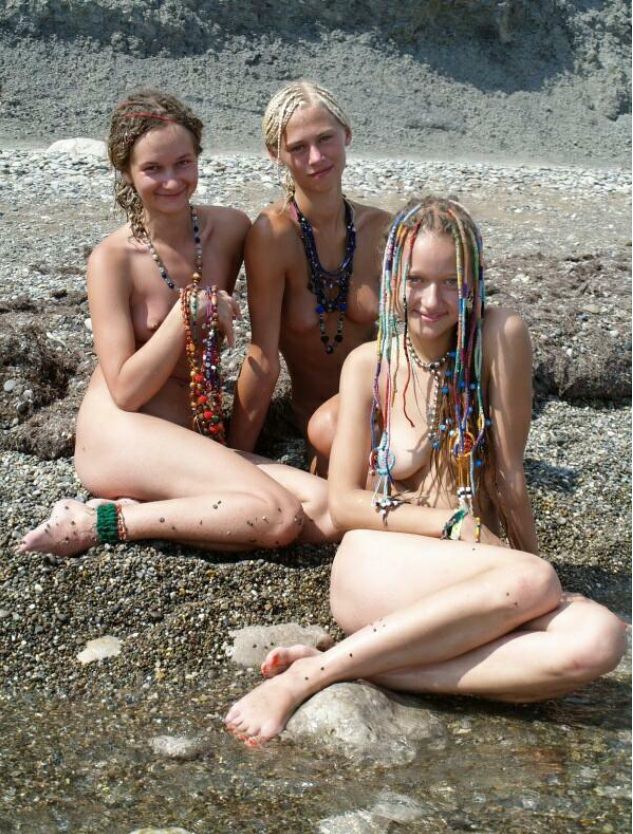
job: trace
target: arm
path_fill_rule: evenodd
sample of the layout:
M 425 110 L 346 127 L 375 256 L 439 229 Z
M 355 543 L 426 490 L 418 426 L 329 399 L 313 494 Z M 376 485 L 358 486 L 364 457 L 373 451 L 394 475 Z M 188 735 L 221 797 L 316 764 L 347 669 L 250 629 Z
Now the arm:
M 237 382 L 229 436 L 229 446 L 251 452 L 255 448 L 280 371 L 279 346 L 281 315 L 285 282 L 285 273 L 280 242 L 271 225 L 271 220 L 265 215 L 261 215 L 252 227 L 247 236 L 245 248 L 248 300 L 252 336 Z
M 518 315 L 508 310 L 492 308 L 487 311 L 484 323 L 484 356 L 488 369 L 488 408 L 491 421 L 490 436 L 494 453 L 495 468 L 484 475 L 488 491 L 505 525 L 509 541 L 513 548 L 533 553 L 538 553 L 538 544 L 533 514 L 526 484 L 523 460 L 531 419 L 532 395 L 532 353 L 530 340 L 526 325 Z
M 129 411 L 137 410 L 157 393 L 173 371 L 184 348 L 184 334 L 179 305 L 175 304 L 153 336 L 137 351 L 130 310 L 131 281 L 126 256 L 107 240 L 93 251 L 88 263 L 87 278 L 90 311 L 96 353 L 107 384 L 114 401 L 119 408 Z
M 372 388 L 376 362 L 375 343 L 367 343 L 354 350 L 346 360 L 342 370 L 340 386 L 340 409 L 328 475 L 330 512 L 336 526 L 342 531 L 353 529 L 389 530 L 439 538 L 446 523 L 455 510 L 430 508 L 409 504 L 402 504 L 388 514 L 384 521 L 372 504 L 373 491 L 366 489 L 370 441 L 369 424 L 372 400 Z M 469 518 L 462 530 L 462 538 L 469 541 L 474 537 L 474 526 Z

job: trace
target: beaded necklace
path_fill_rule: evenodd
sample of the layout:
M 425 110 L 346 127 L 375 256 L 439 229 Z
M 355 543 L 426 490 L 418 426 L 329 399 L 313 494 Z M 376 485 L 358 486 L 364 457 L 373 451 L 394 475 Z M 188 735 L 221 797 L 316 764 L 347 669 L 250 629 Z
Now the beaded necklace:
M 222 382 L 220 362 L 220 351 L 221 341 L 218 330 L 217 297 L 217 287 L 213 286 L 208 292 L 204 319 L 198 327 L 199 293 L 203 269 L 202 246 L 198 217 L 194 206 L 190 206 L 195 255 L 195 263 L 191 283 L 179 291 L 185 338 L 185 353 L 190 370 L 189 393 L 193 428 L 200 433 L 213 438 L 221 443 L 225 443 L 225 433 L 222 414 Z M 177 289 L 148 234 L 147 243 L 151 255 L 157 265 L 162 278 L 172 291 Z
M 443 384 L 444 371 L 442 370 L 448 359 L 454 352 L 448 351 L 436 361 L 425 362 L 418 355 L 408 332 L 406 338 L 407 351 L 417 366 L 432 376 L 433 382 L 433 391 L 427 402 L 427 431 L 433 449 L 438 450 L 441 445 L 441 431 L 445 430 L 446 426 L 440 424 L 441 405 L 443 394 L 448 393 L 448 387 Z
M 432 410 L 429 402 L 428 422 L 434 454 L 445 453 L 453 468 L 459 508 L 447 522 L 442 533 L 443 538 L 459 539 L 462 522 L 468 513 L 472 514 L 479 470 L 484 465 L 486 429 L 492 424 L 485 414 L 482 389 L 482 326 L 485 303 L 484 276 L 481 256 L 482 242 L 477 228 L 464 208 L 454 201 L 428 197 L 421 203 L 403 210 L 392 223 L 384 253 L 379 310 L 376 372 L 374 378 L 374 393 L 370 427 L 373 446 L 370 456 L 370 468 L 376 476 L 376 485 L 372 503 L 385 521 L 388 513 L 402 501 L 391 493 L 395 456 L 391 449 L 391 417 L 394 397 L 393 372 L 399 361 L 398 306 L 406 312 L 406 287 L 414 242 L 419 231 L 432 228 L 432 224 L 423 227 L 423 222 L 431 219 L 434 211 L 443 213 L 449 222 L 454 241 L 458 292 L 458 316 L 455 348 L 439 361 L 451 360 L 443 374 L 445 378 L 440 386 L 440 367 L 433 376 L 436 389 Z M 404 340 L 404 350 L 407 362 L 410 356 L 417 357 L 409 338 Z M 470 261 L 472 274 L 467 282 L 466 265 Z M 475 516 L 475 537 L 478 541 L 479 521 Z M 383 393 L 378 389 L 381 378 L 385 380 Z M 443 412 L 447 416 L 439 423 Z M 392 347 L 397 353 L 392 358 Z M 383 366 L 387 372 L 381 376 Z
M 332 354 L 337 346 L 343 339 L 344 318 L 347 307 L 350 280 L 353 269 L 353 259 L 356 246 L 356 232 L 354 224 L 354 213 L 351 205 L 344 197 L 346 235 L 345 252 L 343 260 L 335 270 L 326 270 L 320 262 L 313 230 L 311 224 L 301 211 L 293 197 L 292 204 L 300 226 L 302 240 L 310 273 L 308 288 L 315 296 L 317 303 L 315 310 L 317 314 L 320 336 L 327 354 Z M 326 334 L 325 315 L 338 310 L 338 315 L 335 334 L 332 339 Z
M 192 227 L 192 231 L 195 249 L 195 273 L 202 274 L 202 247 L 198 217 L 193 204 L 190 208 Z M 170 276 L 151 239 L 146 231 L 147 246 L 151 256 L 157 265 L 161 276 L 164 281 L 171 290 L 176 291 L 177 289 L 176 285 Z
M 221 443 L 225 444 L 225 432 L 222 414 L 222 382 L 220 360 L 220 342 L 217 306 L 218 291 L 216 286 L 212 286 L 208 293 L 204 318 L 197 333 L 197 323 L 199 300 L 198 296 L 200 275 L 194 272 L 192 283 L 181 291 L 181 306 L 185 335 L 185 351 L 190 370 L 190 400 L 193 428 L 202 434 L 211 437 Z

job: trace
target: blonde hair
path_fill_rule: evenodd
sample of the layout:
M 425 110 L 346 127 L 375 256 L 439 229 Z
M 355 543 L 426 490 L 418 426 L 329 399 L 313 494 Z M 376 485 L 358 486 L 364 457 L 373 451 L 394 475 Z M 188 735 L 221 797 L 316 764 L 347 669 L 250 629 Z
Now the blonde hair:
M 266 147 L 276 158 L 279 178 L 288 194 L 292 195 L 294 191 L 294 183 L 288 175 L 282 183 L 280 157 L 282 137 L 288 123 L 295 111 L 302 106 L 320 106 L 327 110 L 340 124 L 346 131 L 351 131 L 351 125 L 347 115 L 332 93 L 314 82 L 307 80 L 300 80 L 288 83 L 274 94 L 267 106 L 262 121 L 262 131 Z

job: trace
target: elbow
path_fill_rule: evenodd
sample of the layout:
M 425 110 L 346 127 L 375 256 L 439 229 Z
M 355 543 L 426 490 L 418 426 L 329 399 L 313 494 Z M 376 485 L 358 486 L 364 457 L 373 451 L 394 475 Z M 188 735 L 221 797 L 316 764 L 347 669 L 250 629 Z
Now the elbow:
M 281 365 L 278 352 L 270 353 L 264 351 L 256 345 L 251 344 L 248 349 L 242 366 L 241 375 L 246 372 L 257 380 L 258 386 L 263 385 L 274 388 L 280 373 Z
M 115 388 L 114 390 L 110 390 L 111 397 L 116 407 L 122 411 L 129 412 L 136 412 L 141 406 L 143 404 L 128 391 Z

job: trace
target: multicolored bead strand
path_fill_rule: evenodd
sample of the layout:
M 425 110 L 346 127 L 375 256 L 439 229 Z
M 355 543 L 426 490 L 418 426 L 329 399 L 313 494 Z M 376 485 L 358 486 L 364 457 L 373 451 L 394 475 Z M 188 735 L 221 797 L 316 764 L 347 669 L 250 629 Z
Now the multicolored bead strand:
M 352 205 L 344 198 L 346 235 L 345 253 L 341 264 L 334 270 L 326 270 L 320 262 L 313 230 L 311 224 L 301 211 L 293 197 L 291 204 L 296 214 L 310 274 L 308 288 L 315 296 L 317 303 L 315 310 L 317 314 L 320 337 L 324 344 L 326 353 L 331 355 L 343 338 L 344 321 L 347 308 L 349 288 L 353 267 L 353 261 L 356 245 L 356 235 Z M 325 315 L 337 311 L 338 312 L 335 334 L 331 340 L 326 331 Z
M 196 323 L 198 312 L 199 275 L 194 272 L 193 283 L 181 290 L 181 305 L 185 335 L 185 351 L 190 370 L 190 400 L 193 428 L 200 433 L 210 437 L 222 444 L 226 443 L 222 411 L 222 382 L 220 360 L 220 347 L 221 341 L 218 328 L 217 287 L 212 286 L 207 294 L 204 319 L 199 328 L 199 340 L 195 335 L 197 330 Z

